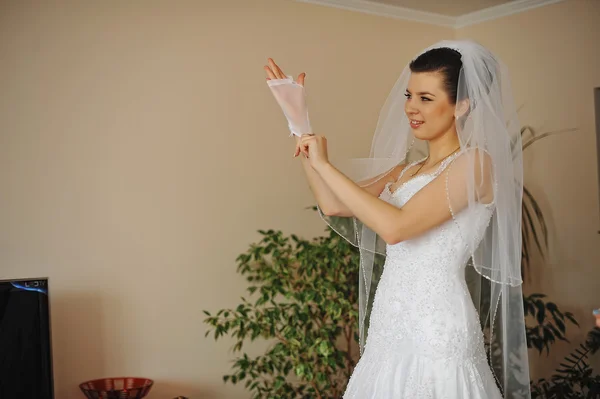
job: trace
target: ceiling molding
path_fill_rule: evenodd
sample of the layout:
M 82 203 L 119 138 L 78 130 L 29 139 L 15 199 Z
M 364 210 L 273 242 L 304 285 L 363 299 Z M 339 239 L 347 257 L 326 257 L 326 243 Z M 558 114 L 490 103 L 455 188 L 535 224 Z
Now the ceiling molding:
M 456 18 L 440 14 L 431 13 L 408 8 L 390 5 L 364 0 L 294 0 L 300 2 L 332 7 L 342 9 L 364 13 L 379 16 L 425 23 L 430 24 L 453 28 L 456 23 Z
M 521 0 L 492 7 L 457 17 L 454 27 L 456 29 L 503 17 L 527 11 L 528 10 L 561 2 L 566 0 Z
M 521 0 L 492 7 L 457 17 L 421 11 L 413 9 L 374 2 L 366 0 L 294 0 L 299 2 L 326 6 L 378 16 L 424 23 L 457 29 L 487 21 L 523 12 L 531 9 L 561 2 L 566 0 Z

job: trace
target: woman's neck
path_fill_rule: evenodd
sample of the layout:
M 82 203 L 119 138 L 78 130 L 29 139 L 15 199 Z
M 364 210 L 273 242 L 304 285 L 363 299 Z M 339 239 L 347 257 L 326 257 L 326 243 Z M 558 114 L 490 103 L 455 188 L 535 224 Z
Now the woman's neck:
M 436 162 L 446 157 L 452 153 L 460 149 L 460 142 L 457 134 L 455 128 L 439 137 L 428 142 L 429 152 L 429 158 L 428 162 Z

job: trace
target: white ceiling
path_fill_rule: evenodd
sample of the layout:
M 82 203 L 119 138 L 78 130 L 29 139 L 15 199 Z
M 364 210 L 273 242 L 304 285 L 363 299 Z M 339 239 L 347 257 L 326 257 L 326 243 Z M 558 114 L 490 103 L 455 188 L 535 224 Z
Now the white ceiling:
M 492 7 L 510 3 L 515 3 L 515 0 L 370 0 L 371 2 L 385 4 L 399 7 L 408 8 L 420 11 L 434 13 L 452 17 L 456 17 L 475 12 Z

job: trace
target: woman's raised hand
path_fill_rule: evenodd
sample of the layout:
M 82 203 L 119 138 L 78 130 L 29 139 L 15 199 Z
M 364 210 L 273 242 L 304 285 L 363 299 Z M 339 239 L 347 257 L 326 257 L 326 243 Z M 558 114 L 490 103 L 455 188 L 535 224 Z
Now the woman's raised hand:
M 297 157 L 301 152 L 304 157 L 308 158 L 312 168 L 318 171 L 319 168 L 329 163 L 327 145 L 327 141 L 325 137 L 312 134 L 303 134 L 296 144 L 296 149 L 294 153 L 294 157 Z
M 312 128 L 310 124 L 305 96 L 304 82 L 306 74 L 301 72 L 296 82 L 290 77 L 286 76 L 279 66 L 269 57 L 268 64 L 264 66 L 268 86 L 282 110 L 288 122 L 288 127 L 291 133 L 299 137 L 303 134 L 312 133 Z
M 268 58 L 268 65 L 265 65 L 264 68 L 267 75 L 267 80 L 282 79 L 288 78 L 283 72 L 280 67 L 276 64 L 272 58 Z M 304 83 L 306 74 L 304 72 L 299 74 L 296 81 L 299 85 L 304 86 Z

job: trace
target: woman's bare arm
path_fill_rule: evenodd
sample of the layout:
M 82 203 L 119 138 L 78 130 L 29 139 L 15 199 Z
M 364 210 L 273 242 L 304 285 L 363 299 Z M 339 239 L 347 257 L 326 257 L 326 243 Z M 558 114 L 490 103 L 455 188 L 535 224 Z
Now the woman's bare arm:
M 300 153 L 301 162 L 310 188 L 322 212 L 328 216 L 335 216 L 350 217 L 354 216 L 348 207 L 336 196 L 310 164 L 309 160 Z M 375 197 L 379 197 L 387 182 L 395 181 L 405 165 L 400 165 L 385 177 L 366 187 L 362 187 L 363 190 Z M 296 142 L 300 141 L 299 137 L 295 136 Z
M 420 190 L 401 208 L 395 206 L 385 201 L 366 194 L 354 183 L 330 164 L 326 162 L 317 171 L 322 180 L 326 182 L 332 191 L 344 199 L 344 203 L 351 211 L 353 215 L 382 237 L 386 243 L 392 244 L 411 239 L 443 223 L 452 217 L 447 198 L 446 181 L 448 169 Z M 483 204 L 493 201 L 493 191 L 489 173 L 481 174 L 479 166 L 475 168 L 475 187 L 478 187 L 478 196 Z M 453 212 L 458 212 L 468 205 L 467 187 L 455 186 L 457 192 L 453 199 Z M 459 158 L 453 161 L 454 165 L 453 172 L 461 176 L 465 175 L 469 166 L 465 159 Z M 491 161 L 486 158 L 484 164 L 486 170 L 491 167 Z M 458 181 L 467 180 L 463 178 Z

